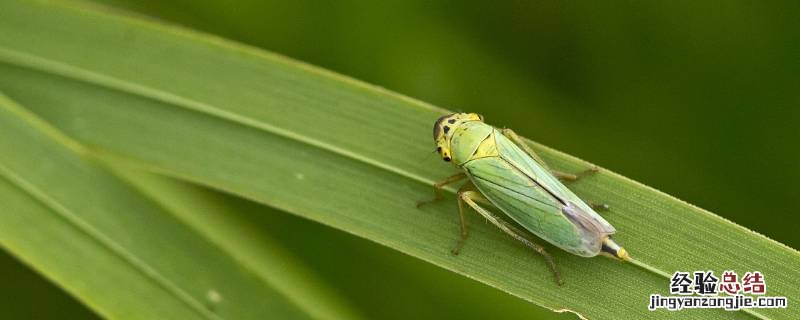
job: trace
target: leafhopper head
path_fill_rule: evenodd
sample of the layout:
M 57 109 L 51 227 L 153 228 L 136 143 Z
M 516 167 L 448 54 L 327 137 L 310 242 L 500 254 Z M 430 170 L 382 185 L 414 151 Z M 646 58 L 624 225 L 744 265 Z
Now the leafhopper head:
M 456 128 L 466 122 L 475 121 L 483 121 L 483 117 L 481 115 L 474 113 L 455 113 L 440 117 L 435 123 L 433 129 L 433 138 L 437 146 L 437 151 L 444 161 L 448 162 L 452 160 L 450 144 L 450 139 L 455 128 Z

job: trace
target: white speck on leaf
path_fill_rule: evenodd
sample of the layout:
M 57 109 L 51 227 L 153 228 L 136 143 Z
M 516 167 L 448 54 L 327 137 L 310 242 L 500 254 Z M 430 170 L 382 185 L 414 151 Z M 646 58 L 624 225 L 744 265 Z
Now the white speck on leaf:
M 217 304 L 221 302 L 222 301 L 222 297 L 220 293 L 213 289 L 209 289 L 206 294 L 206 296 L 207 300 L 213 304 Z

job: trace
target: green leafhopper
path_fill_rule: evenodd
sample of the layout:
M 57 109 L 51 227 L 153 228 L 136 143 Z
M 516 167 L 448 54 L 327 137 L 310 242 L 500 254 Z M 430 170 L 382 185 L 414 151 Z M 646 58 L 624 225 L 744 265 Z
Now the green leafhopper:
M 483 122 L 482 116 L 474 113 L 456 113 L 440 117 L 434 124 L 433 135 L 438 152 L 444 161 L 451 162 L 462 171 L 434 185 L 435 197 L 432 201 L 420 202 L 418 206 L 441 199 L 441 187 L 468 178 L 468 182 L 458 190 L 458 200 L 461 223 L 461 237 L 453 253 L 457 255 L 467 236 L 467 230 L 464 217 L 464 204 L 469 206 L 506 233 L 542 255 L 554 273 L 557 283 L 561 283 L 560 276 L 550 255 L 530 238 L 532 234 L 570 253 L 584 257 L 593 257 L 601 254 L 622 260 L 630 260 L 626 251 L 610 238 L 617 231 L 588 204 L 567 188 L 558 178 L 576 180 L 578 176 L 550 170 L 546 164 L 510 129 L 497 129 Z M 500 217 L 480 206 L 477 202 L 496 207 L 507 217 Z M 525 230 L 521 229 L 503 218 L 510 218 Z

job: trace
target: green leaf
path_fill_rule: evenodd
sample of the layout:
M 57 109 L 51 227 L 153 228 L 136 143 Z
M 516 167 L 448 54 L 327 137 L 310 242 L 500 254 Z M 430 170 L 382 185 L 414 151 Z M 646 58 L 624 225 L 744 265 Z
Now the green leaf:
M 276 241 L 294 254 L 336 288 L 339 298 L 347 300 L 369 319 L 486 319 L 496 316 L 498 307 L 502 307 L 504 319 L 576 319 L 572 314 L 559 315 L 499 291 L 398 252 L 340 231 L 240 198 L 184 182 L 136 170 L 126 170 L 125 175 L 136 180 L 139 189 L 179 209 L 173 211 L 186 211 L 187 220 L 209 226 L 224 225 L 214 231 L 224 236 L 227 229 L 243 232 L 247 237 L 232 235 L 238 246 L 250 247 L 253 238 L 260 238 L 268 234 L 271 242 Z M 306 293 L 308 303 L 320 304 L 319 293 Z M 296 272 L 294 265 L 279 268 L 279 273 Z M 222 214 L 209 217 L 206 211 L 217 211 Z M 253 249 L 255 256 L 264 256 Z
M 204 319 L 277 317 L 308 318 L 307 314 L 290 303 L 273 289 L 248 272 L 229 256 L 115 177 L 82 156 L 86 152 L 81 146 L 64 138 L 4 96 L 0 96 L 0 147 L 14 152 L 0 152 L 0 196 L 5 209 L 0 216 L 0 244 L 23 261 L 32 266 L 105 317 L 116 318 L 200 318 Z
M 43 278 L 4 251 L 0 250 L 0 273 L 2 277 L 3 289 L 0 293 L 0 308 L 3 312 L 4 317 L 11 319 L 58 319 L 62 318 L 77 319 L 101 319 L 78 301 L 61 290 L 51 282 Z
M 5 1 L 0 9 L 0 88 L 107 160 L 121 161 L 251 199 L 376 242 L 493 286 L 519 297 L 554 310 L 570 310 L 591 319 L 645 319 L 670 317 L 715 319 L 750 318 L 792 319 L 800 316 L 797 308 L 759 310 L 752 314 L 717 310 L 647 311 L 650 293 L 666 294 L 668 279 L 635 266 L 603 258 L 584 259 L 550 248 L 567 284 L 557 287 L 542 259 L 474 216 L 469 219 L 472 233 L 460 257 L 448 254 L 458 235 L 454 200 L 417 211 L 414 202 L 431 197 L 431 183 L 453 173 L 453 169 L 434 158 L 430 133 L 433 120 L 447 111 L 278 56 L 202 34 L 80 6 Z M 604 215 L 619 230 L 616 238 L 640 261 L 663 272 L 705 270 L 763 271 L 771 295 L 788 297 L 793 302 L 800 296 L 800 253 L 721 218 L 606 170 L 571 185 L 581 197 L 610 204 L 613 209 Z M 532 145 L 555 168 L 567 171 L 582 170 L 590 164 L 536 144 Z
M 195 188 L 191 188 L 175 181 L 118 165 L 115 169 L 116 173 L 124 178 L 144 194 L 166 208 L 182 221 L 196 230 L 228 253 L 244 267 L 281 293 L 289 300 L 303 309 L 316 319 L 354 319 L 361 318 L 350 307 L 313 272 L 254 223 L 251 212 L 239 210 L 216 196 Z

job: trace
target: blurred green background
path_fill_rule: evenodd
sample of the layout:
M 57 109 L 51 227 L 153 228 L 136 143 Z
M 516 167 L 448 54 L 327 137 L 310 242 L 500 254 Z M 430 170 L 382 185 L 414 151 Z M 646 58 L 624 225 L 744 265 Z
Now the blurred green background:
M 800 76 L 800 3 L 736 1 L 716 2 L 678 1 L 643 3 L 635 2 L 443 1 L 195 1 L 103 0 L 104 3 L 267 49 L 453 110 L 481 112 L 491 124 L 513 128 L 521 135 L 597 164 L 699 206 L 792 247 L 800 248 L 800 205 L 796 183 L 800 178 Z M 271 215 L 289 229 L 276 228 L 276 234 L 371 318 L 406 318 L 411 314 L 433 318 L 482 318 L 501 311 L 506 315 L 556 317 L 506 295 L 385 248 L 297 218 L 277 213 Z M 5 255 L 0 260 L 6 284 L 21 294 L 50 297 L 52 307 L 83 318 L 91 315 L 59 291 Z M 238 199 L 228 200 L 255 210 L 269 211 Z M 303 238 L 284 231 L 302 229 Z M 420 156 L 420 161 L 438 161 L 433 157 Z M 25 312 L 30 312 L 24 304 L 13 304 Z M 351 256 L 363 256 L 355 266 Z M 59 312 L 37 318 L 58 317 Z

